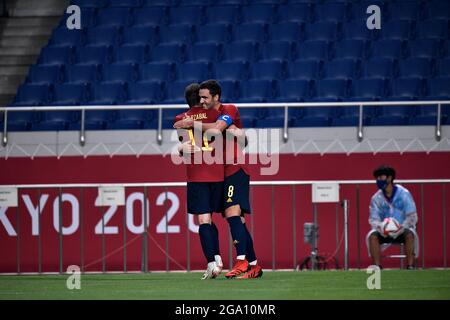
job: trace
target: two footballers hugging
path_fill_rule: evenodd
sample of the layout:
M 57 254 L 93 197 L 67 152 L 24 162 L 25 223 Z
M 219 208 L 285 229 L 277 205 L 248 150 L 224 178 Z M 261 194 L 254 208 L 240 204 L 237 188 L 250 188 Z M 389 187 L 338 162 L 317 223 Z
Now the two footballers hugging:
M 212 219 L 212 213 L 220 213 L 227 220 L 236 250 L 236 260 L 232 269 L 225 274 L 225 278 L 234 278 L 245 279 L 262 277 L 263 269 L 258 265 L 251 235 L 245 223 L 244 215 L 251 213 L 249 197 L 250 181 L 249 170 L 242 159 L 247 140 L 243 131 L 239 111 L 235 105 L 220 103 L 221 88 L 217 80 L 207 80 L 200 84 L 194 83 L 187 86 L 185 90 L 185 98 L 190 109 L 174 118 L 174 127 L 178 132 L 181 143 L 178 148 L 179 154 L 186 159 L 187 177 L 187 199 L 188 213 L 196 215 L 198 219 L 200 240 L 202 249 L 207 262 L 207 268 L 201 279 L 214 279 L 222 272 L 223 264 L 220 254 L 218 230 Z M 210 163 L 204 160 L 210 155 L 221 160 Z M 215 141 L 215 148 L 208 146 L 211 141 Z M 200 131 L 201 142 L 195 141 Z

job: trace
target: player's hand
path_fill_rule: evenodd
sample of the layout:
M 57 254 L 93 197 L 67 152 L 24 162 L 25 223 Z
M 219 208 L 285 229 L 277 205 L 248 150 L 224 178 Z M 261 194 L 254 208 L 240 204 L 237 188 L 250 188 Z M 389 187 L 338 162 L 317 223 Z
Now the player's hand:
M 194 123 L 194 121 L 190 118 L 185 118 L 185 119 L 177 121 L 174 125 L 173 127 L 176 129 L 187 128 L 189 128 L 193 127 Z

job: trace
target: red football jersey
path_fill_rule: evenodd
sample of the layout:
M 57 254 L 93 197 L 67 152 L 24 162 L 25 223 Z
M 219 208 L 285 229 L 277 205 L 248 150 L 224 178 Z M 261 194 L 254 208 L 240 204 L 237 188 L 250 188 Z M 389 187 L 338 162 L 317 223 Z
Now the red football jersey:
M 225 141 L 225 130 L 224 132 L 224 145 L 225 177 L 231 176 L 242 168 L 247 175 L 250 175 L 248 167 L 245 163 L 245 158 L 242 147 L 237 143 L 236 139 L 233 139 L 233 142 L 229 141 Z M 243 129 L 239 111 L 235 105 L 227 105 L 221 104 L 219 108 L 220 115 L 226 115 L 230 116 L 235 126 L 240 129 Z
M 209 164 L 202 161 L 199 163 L 194 163 L 195 159 L 199 159 L 198 155 L 192 155 L 189 163 L 186 164 L 187 182 L 219 182 L 224 180 L 224 166 L 220 163 L 215 163 Z M 200 107 L 193 107 L 185 112 L 176 116 L 174 122 L 174 123 L 185 118 L 189 117 L 196 121 L 201 121 L 207 123 L 215 123 L 220 114 L 216 109 L 204 109 Z M 180 129 L 182 133 L 181 138 L 182 136 L 184 142 L 190 139 L 188 130 Z M 202 138 L 202 141 L 195 141 L 195 144 L 200 147 L 205 146 Z M 215 156 L 215 150 L 211 151 L 202 151 L 201 158 L 203 161 L 203 152 L 212 152 L 211 156 Z

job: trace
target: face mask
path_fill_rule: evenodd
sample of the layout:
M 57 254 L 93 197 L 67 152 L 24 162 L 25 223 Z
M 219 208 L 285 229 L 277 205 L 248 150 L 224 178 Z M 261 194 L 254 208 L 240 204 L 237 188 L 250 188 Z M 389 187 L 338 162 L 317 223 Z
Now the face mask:
M 386 188 L 387 184 L 388 184 L 386 180 L 376 180 L 377 187 L 382 190 L 384 190 Z

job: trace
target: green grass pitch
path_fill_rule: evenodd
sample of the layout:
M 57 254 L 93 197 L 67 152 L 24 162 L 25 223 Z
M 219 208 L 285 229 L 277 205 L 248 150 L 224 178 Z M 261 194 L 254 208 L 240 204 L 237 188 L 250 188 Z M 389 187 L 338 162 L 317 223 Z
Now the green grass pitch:
M 197 272 L 187 273 L 108 274 L 91 274 L 81 275 L 81 290 L 69 290 L 66 286 L 67 275 L 38 275 L 0 276 L 0 300 L 33 299 L 109 299 L 194 300 L 245 299 L 251 300 L 306 299 L 450 299 L 450 270 L 382 270 L 381 275 L 381 290 L 369 290 L 366 285 L 369 274 L 362 271 L 347 271 L 265 272 L 262 278 L 247 280 L 228 280 L 222 275 L 217 279 L 204 281 L 200 280 L 201 274 Z

